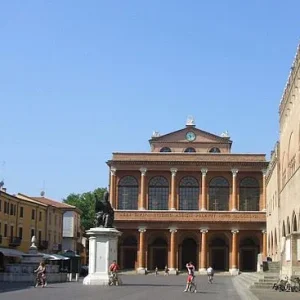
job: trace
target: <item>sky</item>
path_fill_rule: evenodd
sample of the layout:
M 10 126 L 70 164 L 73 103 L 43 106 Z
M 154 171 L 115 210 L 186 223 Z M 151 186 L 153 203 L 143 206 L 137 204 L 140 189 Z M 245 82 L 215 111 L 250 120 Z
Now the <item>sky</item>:
M 278 137 L 278 107 L 300 39 L 300 0 L 207 1 L 191 0 L 186 1 L 164 0 L 141 1 L 137 0 L 41 1 L 0 1 L 0 180 L 4 179 L 7 192 L 37 195 L 44 189 L 47 197 L 58 200 L 65 198 L 69 193 L 81 193 L 108 186 L 109 171 L 106 163 L 112 156 L 112 152 L 150 152 L 149 139 L 154 130 L 163 134 L 184 128 L 187 116 L 192 115 L 198 128 L 218 135 L 227 129 L 233 141 L 232 151 L 236 153 L 266 153 L 268 159 Z

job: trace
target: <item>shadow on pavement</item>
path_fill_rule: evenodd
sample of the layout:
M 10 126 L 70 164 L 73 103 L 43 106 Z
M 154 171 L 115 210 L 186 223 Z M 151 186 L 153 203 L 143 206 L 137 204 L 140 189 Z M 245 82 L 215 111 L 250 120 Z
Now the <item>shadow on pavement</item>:
M 33 284 L 31 283 L 19 283 L 1 282 L 0 285 L 0 293 L 10 292 L 11 291 L 22 290 L 26 289 L 33 288 Z

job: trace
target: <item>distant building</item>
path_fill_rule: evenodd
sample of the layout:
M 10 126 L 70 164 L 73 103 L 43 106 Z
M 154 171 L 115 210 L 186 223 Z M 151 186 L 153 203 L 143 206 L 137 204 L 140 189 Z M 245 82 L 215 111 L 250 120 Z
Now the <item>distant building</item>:
M 142 273 L 147 269 L 152 271 L 156 266 L 161 270 L 167 265 L 172 273 L 177 269 L 184 269 L 187 262 L 193 261 L 199 271 L 203 273 L 210 264 L 215 270 L 228 271 L 235 275 L 239 271 L 255 271 L 257 266 L 257 255 L 262 252 L 265 257 L 267 250 L 265 200 L 265 172 L 268 165 L 264 154 L 231 154 L 231 142 L 227 131 L 219 136 L 196 128 L 194 120 L 189 118 L 185 128 L 163 135 L 155 131 L 150 140 L 151 153 L 113 153 L 112 158 L 107 163 L 110 168 L 110 195 L 112 204 L 115 208 L 115 226 L 123 233 L 119 241 L 119 263 L 123 269 L 136 269 Z
M 281 261 L 281 271 L 283 275 L 291 275 L 295 274 L 300 275 L 300 233 L 299 229 L 300 207 L 300 105 L 300 44 L 297 51 L 283 95 L 279 107 L 279 123 L 280 131 L 279 140 L 274 149 L 267 175 L 267 220 L 268 242 L 268 254 L 275 261 Z

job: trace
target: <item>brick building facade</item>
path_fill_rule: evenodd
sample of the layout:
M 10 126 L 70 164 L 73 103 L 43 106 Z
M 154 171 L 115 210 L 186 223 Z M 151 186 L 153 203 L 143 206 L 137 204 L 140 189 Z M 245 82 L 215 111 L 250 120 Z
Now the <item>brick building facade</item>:
M 229 271 L 234 275 L 239 270 L 249 271 L 256 270 L 258 252 L 266 255 L 266 251 L 265 180 L 265 170 L 268 164 L 264 154 L 231 154 L 232 142 L 226 133 L 219 136 L 197 129 L 192 119 L 189 119 L 185 128 L 165 135 L 155 132 L 150 140 L 151 153 L 113 153 L 113 157 L 107 163 L 110 168 L 110 193 L 112 205 L 115 209 L 115 225 L 123 233 L 119 241 L 119 263 L 123 269 L 136 269 L 142 274 L 146 269 L 152 270 L 157 266 L 160 270 L 167 264 L 171 273 L 184 268 L 187 261 L 193 261 L 201 273 L 210 265 L 216 270 Z

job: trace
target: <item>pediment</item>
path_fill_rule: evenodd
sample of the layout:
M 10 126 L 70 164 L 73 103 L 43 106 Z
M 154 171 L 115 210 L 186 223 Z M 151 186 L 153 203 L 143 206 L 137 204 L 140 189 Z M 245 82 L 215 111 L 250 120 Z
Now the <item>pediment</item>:
M 190 143 L 188 142 L 197 143 L 209 143 L 226 144 L 230 144 L 233 142 L 227 137 L 222 137 L 199 129 L 191 126 L 192 127 L 186 127 L 180 130 L 156 137 L 152 137 L 150 141 L 150 143 L 154 142 L 155 143 L 181 143 L 185 142 Z M 195 135 L 195 139 L 192 141 L 187 140 L 187 133 L 188 133 L 192 131 Z

